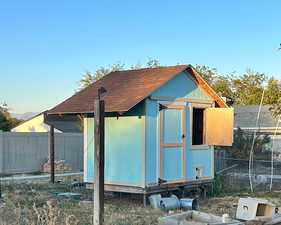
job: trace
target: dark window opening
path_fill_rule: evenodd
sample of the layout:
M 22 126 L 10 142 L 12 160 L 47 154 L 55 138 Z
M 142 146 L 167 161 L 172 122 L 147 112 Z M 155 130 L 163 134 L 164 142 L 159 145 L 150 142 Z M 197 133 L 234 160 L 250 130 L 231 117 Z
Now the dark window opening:
M 193 119 L 192 136 L 192 145 L 200 145 L 204 144 L 204 109 L 200 108 L 193 108 Z

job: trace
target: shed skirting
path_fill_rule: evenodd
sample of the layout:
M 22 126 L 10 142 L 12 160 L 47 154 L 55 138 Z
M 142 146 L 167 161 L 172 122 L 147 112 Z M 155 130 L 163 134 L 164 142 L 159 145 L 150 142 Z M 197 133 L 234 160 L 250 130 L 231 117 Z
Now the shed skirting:
M 210 178 L 205 178 L 207 179 L 201 179 L 189 181 L 173 183 L 169 183 L 157 185 L 157 184 L 150 186 L 145 187 L 145 188 L 141 187 L 141 184 L 130 184 L 118 183 L 106 182 L 105 180 L 105 191 L 115 192 L 119 192 L 137 194 L 149 194 L 165 192 L 169 191 L 173 191 L 181 189 L 190 189 L 203 188 L 206 186 L 212 186 L 214 181 L 214 180 Z M 88 183 L 86 188 L 93 189 L 93 183 Z

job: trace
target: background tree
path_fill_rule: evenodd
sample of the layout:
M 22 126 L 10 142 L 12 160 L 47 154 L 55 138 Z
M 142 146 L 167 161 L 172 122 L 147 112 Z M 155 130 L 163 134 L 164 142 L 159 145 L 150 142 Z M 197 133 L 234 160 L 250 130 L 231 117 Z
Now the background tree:
M 279 81 L 274 81 L 273 79 L 272 83 L 274 87 L 275 89 L 276 87 L 275 91 L 277 89 L 277 93 L 278 93 L 276 98 L 278 99 L 272 103 L 270 109 L 274 117 L 276 117 L 281 116 L 281 87 L 280 89 L 281 82 Z M 281 44 L 280 42 L 280 48 L 279 46 L 278 50 L 281 50 Z M 277 85 L 279 88 L 276 88 Z
M 107 67 L 101 67 L 94 72 L 94 73 L 87 71 L 85 73 L 82 77 L 82 78 L 79 82 L 79 90 L 81 90 L 88 86 L 94 82 L 98 80 L 111 72 L 123 70 L 127 69 L 126 68 L 124 63 L 122 63 L 118 62 L 118 63 L 110 65 Z M 143 65 L 139 62 L 136 64 L 130 66 L 129 68 L 132 69 L 151 68 L 155 68 L 160 66 L 160 62 L 157 59 L 149 58 L 147 62 Z
M 274 117 L 277 117 L 281 115 L 281 82 L 278 80 L 272 77 L 271 77 L 268 82 L 268 83 L 265 95 L 265 100 L 266 104 L 270 104 L 270 110 Z
M 270 109 L 275 117 L 276 116 L 281 115 L 281 85 L 280 81 L 273 77 L 268 78 L 265 74 L 256 72 L 252 70 L 248 69 L 242 75 L 238 75 L 234 72 L 227 74 L 220 74 L 216 68 L 211 67 L 204 65 L 195 65 L 195 68 L 205 80 L 220 96 L 232 99 L 234 105 L 243 105 L 260 104 L 261 99 L 264 87 L 265 87 L 265 95 L 263 104 L 271 105 Z M 113 71 L 117 71 L 126 69 L 125 64 L 119 62 L 119 63 L 114 64 L 107 67 L 101 67 L 94 72 L 87 71 L 79 82 L 80 90 L 86 87 L 92 83 L 98 80 L 102 77 Z M 129 67 L 130 69 L 153 68 L 159 67 L 161 64 L 157 59 L 149 58 L 145 65 L 139 62 Z
M 232 84 L 232 88 L 234 96 L 234 104 L 241 105 L 261 104 L 260 103 L 261 99 L 263 90 L 263 85 L 266 80 L 267 79 L 265 75 L 261 73 L 255 72 L 249 69 L 245 71 L 247 72 L 242 75 L 233 77 L 231 82 Z
M 214 81 L 217 76 L 218 78 L 218 72 L 216 68 L 212 68 L 208 66 L 204 65 L 200 65 L 196 64 L 195 67 L 196 71 L 200 73 L 200 74 L 207 83 L 211 86 L 212 86 Z
M 281 116 L 281 98 L 279 98 L 277 102 L 271 105 L 269 109 L 274 117 L 278 117 Z
M 234 139 L 232 147 L 222 147 L 222 148 L 227 150 L 228 155 L 234 158 L 248 158 L 250 153 L 254 136 L 253 132 L 246 132 L 239 128 L 234 132 Z M 258 156 L 266 156 L 270 157 L 270 152 L 266 152 L 265 149 L 265 145 L 269 143 L 271 139 L 268 135 L 266 135 L 256 134 L 254 145 L 255 155 Z
M 236 75 L 234 72 L 229 74 L 223 75 L 219 74 L 216 68 L 212 68 L 204 65 L 196 65 L 195 68 L 213 89 L 220 95 L 224 97 L 230 97 L 233 101 L 234 105 L 243 105 L 260 104 L 263 91 L 265 86 L 265 92 L 263 104 L 267 105 L 271 105 L 270 109 L 273 115 L 276 116 L 281 115 L 281 82 L 273 77 L 267 78 L 266 74 L 259 73 L 249 69 L 246 70 L 244 74 L 240 75 Z
M 12 118 L 9 112 L 7 104 L 4 103 L 0 105 L 0 130 L 5 131 L 9 131 L 16 126 L 21 122 L 23 121 L 16 118 Z
M 79 82 L 79 90 L 83 89 L 88 86 L 92 83 L 98 80 L 104 76 L 111 72 L 117 71 L 125 69 L 125 64 L 121 63 L 117 63 L 115 64 L 109 65 L 108 68 L 104 67 L 101 67 L 94 72 L 94 73 L 87 71 L 85 73 L 82 77 L 82 78 Z
M 156 68 L 161 66 L 159 61 L 157 59 L 149 58 L 147 62 L 145 67 L 150 68 Z
M 223 97 L 228 97 L 232 99 L 233 97 L 232 85 L 232 81 L 233 73 L 225 75 L 218 74 L 218 72 L 216 68 L 212 68 L 208 66 L 204 65 L 197 65 L 199 64 L 195 65 L 195 68 L 200 74 L 203 78 L 219 95 Z

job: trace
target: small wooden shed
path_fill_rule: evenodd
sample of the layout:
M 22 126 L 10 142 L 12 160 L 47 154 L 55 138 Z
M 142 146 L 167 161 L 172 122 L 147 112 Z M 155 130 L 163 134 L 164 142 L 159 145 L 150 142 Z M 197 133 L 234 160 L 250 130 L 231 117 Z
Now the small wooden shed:
M 94 128 L 93 111 L 94 101 L 97 97 L 99 88 L 103 87 L 107 90 L 101 97 L 105 102 L 105 190 L 146 194 L 183 186 L 203 184 L 214 181 L 214 145 L 232 145 L 233 119 L 233 111 L 207 84 L 191 65 L 178 65 L 165 67 L 120 71 L 112 72 L 71 97 L 48 112 L 50 114 L 80 114 L 84 116 L 84 181 L 89 182 L 94 182 L 93 162 L 94 156 Z

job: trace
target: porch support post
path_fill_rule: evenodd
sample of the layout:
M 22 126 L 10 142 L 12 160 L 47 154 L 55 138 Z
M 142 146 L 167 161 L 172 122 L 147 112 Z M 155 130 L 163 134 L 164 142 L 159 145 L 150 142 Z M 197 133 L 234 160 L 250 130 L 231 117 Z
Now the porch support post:
M 147 195 L 145 192 L 143 195 L 143 207 L 146 208 L 147 206 Z
M 54 136 L 54 126 L 52 125 L 50 125 L 49 138 L 49 152 L 50 168 L 50 182 L 53 183 L 55 182 L 55 168 L 54 164 L 55 166 L 54 160 L 55 162 L 55 153 Z
M 95 100 L 94 105 L 94 138 L 95 142 L 94 143 L 95 147 L 94 152 L 94 199 L 93 197 L 94 203 L 94 211 L 93 224 L 96 225 L 103 225 L 104 223 L 104 101 L 99 99 L 100 100 Z

